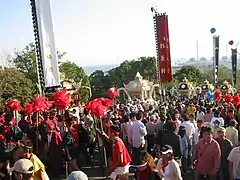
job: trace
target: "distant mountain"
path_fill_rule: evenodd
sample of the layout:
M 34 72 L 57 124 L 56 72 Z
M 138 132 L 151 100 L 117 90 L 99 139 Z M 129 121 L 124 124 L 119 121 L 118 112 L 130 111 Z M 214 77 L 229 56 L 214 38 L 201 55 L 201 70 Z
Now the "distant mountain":
M 87 75 L 89 75 L 95 71 L 97 70 L 101 70 L 104 71 L 104 72 L 116 67 L 120 65 L 116 64 L 111 64 L 109 65 L 105 65 L 91 66 L 83 67 L 84 70 Z

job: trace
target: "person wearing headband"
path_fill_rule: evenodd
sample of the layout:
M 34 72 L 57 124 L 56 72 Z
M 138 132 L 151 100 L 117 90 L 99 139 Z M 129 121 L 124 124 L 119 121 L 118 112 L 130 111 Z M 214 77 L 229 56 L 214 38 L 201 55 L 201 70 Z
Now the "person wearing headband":
M 120 129 L 120 127 L 116 125 L 111 125 L 109 129 L 109 137 L 112 141 L 113 143 L 113 150 L 111 159 L 110 164 L 110 173 L 111 171 L 110 178 L 112 180 L 117 180 L 115 179 L 122 180 L 128 180 L 127 173 L 129 173 L 129 165 L 132 160 L 123 142 L 119 137 Z
M 34 168 L 33 171 L 33 176 L 34 180 L 49 180 L 49 178 L 45 170 L 45 166 L 44 165 L 41 161 L 33 152 L 33 145 L 31 141 L 32 140 L 23 140 L 25 141 L 20 141 L 20 146 L 22 147 L 21 156 L 24 158 L 29 159 L 32 163 Z
M 157 164 L 157 168 L 159 173 L 158 172 L 159 177 L 164 179 L 165 180 L 182 180 L 181 172 L 179 164 L 174 159 L 173 152 L 173 148 L 169 145 L 164 145 L 161 149 L 161 157 L 158 162 Z

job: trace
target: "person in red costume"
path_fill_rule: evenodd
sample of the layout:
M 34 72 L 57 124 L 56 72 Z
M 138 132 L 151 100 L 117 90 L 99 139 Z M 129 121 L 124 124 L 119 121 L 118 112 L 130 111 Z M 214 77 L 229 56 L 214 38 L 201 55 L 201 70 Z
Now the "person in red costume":
M 46 139 L 44 151 L 47 153 L 48 157 L 48 166 L 50 170 L 51 175 L 51 178 L 58 178 L 61 173 L 62 157 L 63 141 L 61 136 L 60 133 L 55 130 L 55 125 L 52 121 L 48 120 L 47 122 L 46 120 L 47 128 L 46 132 L 45 137 L 45 141 Z
M 117 180 L 115 179 L 122 180 L 126 180 L 128 179 L 127 174 L 129 171 L 129 166 L 131 161 L 132 161 L 130 156 L 123 142 L 119 137 L 120 129 L 120 127 L 116 125 L 111 125 L 109 131 L 110 129 L 109 138 L 112 140 L 113 144 L 113 151 L 110 164 L 110 173 L 111 171 L 110 179 L 113 180 Z
M 5 116 L 4 118 L 5 114 L 5 113 L 3 109 L 0 109 L 0 122 L 2 125 L 5 121 Z
M 59 122 L 58 121 L 57 111 L 54 109 L 53 109 L 50 114 L 49 116 L 51 120 L 55 123 Z
M 68 123 L 64 133 L 63 139 L 64 143 L 65 157 L 66 161 L 68 161 L 70 171 L 76 170 L 80 170 L 79 169 L 77 165 L 76 158 L 77 158 L 79 154 L 78 143 L 79 137 L 77 131 L 73 126 L 74 125 L 73 120 L 69 122 L 71 123 L 69 125 Z

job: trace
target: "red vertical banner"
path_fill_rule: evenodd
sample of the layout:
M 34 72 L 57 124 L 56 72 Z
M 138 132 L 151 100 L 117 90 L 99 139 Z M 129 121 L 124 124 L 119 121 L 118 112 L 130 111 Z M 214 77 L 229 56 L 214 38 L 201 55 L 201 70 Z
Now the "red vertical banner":
M 172 81 L 172 77 L 171 60 L 170 51 L 169 34 L 168 23 L 168 19 L 167 15 L 163 14 L 162 14 L 155 16 L 156 20 L 156 39 L 157 49 L 158 73 L 159 73 L 158 76 L 161 83 L 168 83 Z

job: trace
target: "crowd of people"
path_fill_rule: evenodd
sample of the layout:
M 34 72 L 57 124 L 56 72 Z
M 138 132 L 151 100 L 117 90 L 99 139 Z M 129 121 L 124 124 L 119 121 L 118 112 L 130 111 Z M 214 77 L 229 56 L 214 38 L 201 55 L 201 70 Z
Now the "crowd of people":
M 100 119 L 94 119 L 84 106 L 71 108 L 62 113 L 54 110 L 31 116 L 22 115 L 20 121 L 13 119 L 12 114 L 3 109 L 0 113 L 0 179 L 35 180 L 61 179 L 61 175 L 66 171 L 69 180 L 84 180 L 88 178 L 79 165 L 79 154 L 83 155 L 87 165 L 94 166 L 94 161 L 96 149 L 101 153 L 102 164 L 107 165 L 110 179 L 115 180 L 128 180 L 130 172 L 134 174 L 134 178 L 138 180 L 181 180 L 190 172 L 194 173 L 194 178 L 198 180 L 240 180 L 240 156 L 239 137 L 240 107 L 223 101 L 215 101 L 192 99 L 185 99 L 160 102 L 143 102 L 135 100 L 126 104 L 114 104 L 107 112 L 105 117 Z

